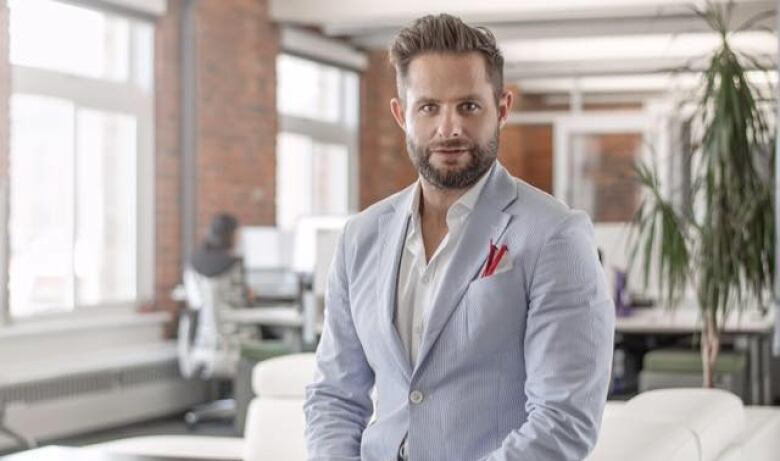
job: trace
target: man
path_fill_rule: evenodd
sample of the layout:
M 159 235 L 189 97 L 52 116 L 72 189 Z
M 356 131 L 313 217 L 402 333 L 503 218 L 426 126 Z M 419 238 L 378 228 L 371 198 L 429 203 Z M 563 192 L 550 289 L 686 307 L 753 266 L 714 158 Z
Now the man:
M 548 195 L 509 175 L 497 161 L 499 131 L 510 114 L 512 95 L 503 89 L 503 60 L 492 34 L 449 15 L 425 16 L 400 32 L 389 53 L 397 74 L 398 98 L 391 101 L 391 112 L 406 136 L 408 153 L 420 176 L 415 184 L 363 211 L 347 224 L 337 248 L 328 283 L 325 330 L 317 352 L 317 370 L 314 382 L 308 387 L 306 405 L 308 459 L 318 461 L 384 461 L 402 459 L 429 461 L 521 460 L 526 461 L 583 460 L 595 444 L 606 397 L 612 350 L 614 311 L 592 240 L 592 227 L 585 213 L 571 210 Z

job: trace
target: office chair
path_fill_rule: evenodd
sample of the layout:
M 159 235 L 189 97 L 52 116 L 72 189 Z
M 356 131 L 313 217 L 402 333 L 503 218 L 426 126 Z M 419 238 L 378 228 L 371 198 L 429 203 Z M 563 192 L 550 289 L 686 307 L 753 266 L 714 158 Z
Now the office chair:
M 181 289 L 175 296 L 186 301 L 186 307 L 179 319 L 178 334 L 178 354 L 180 370 L 184 378 L 197 378 L 211 380 L 217 383 L 232 380 L 236 375 L 240 352 L 240 344 L 243 336 L 237 325 L 226 322 L 221 319 L 220 313 L 232 307 L 223 299 L 227 281 L 225 277 L 208 278 L 198 273 L 191 268 L 187 268 L 184 273 L 183 284 L 183 297 Z M 221 399 L 198 406 L 185 414 L 185 422 L 190 426 L 206 419 L 221 419 L 235 416 L 236 404 L 234 399 Z

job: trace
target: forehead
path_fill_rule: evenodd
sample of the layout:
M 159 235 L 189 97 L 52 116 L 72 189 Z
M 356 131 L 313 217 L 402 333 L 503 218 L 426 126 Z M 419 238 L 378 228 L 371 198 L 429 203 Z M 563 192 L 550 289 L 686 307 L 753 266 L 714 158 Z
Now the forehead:
M 413 58 L 408 67 L 406 78 L 406 95 L 408 100 L 412 101 L 419 98 L 450 99 L 456 99 L 467 95 L 476 94 L 486 97 L 492 94 L 492 88 L 487 72 L 485 60 L 478 52 L 468 53 L 424 54 Z

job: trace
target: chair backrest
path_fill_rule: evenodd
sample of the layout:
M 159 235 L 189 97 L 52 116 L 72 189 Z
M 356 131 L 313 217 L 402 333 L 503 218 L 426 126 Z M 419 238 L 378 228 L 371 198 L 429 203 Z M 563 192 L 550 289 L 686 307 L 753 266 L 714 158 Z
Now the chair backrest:
M 235 375 L 240 352 L 238 338 L 231 334 L 221 323 L 219 315 L 221 293 L 227 280 L 222 277 L 209 278 L 188 267 L 183 275 L 188 315 L 182 315 L 179 322 L 178 357 L 181 372 L 186 377 L 231 377 Z M 196 325 L 193 332 L 192 318 L 197 317 Z
M 303 404 L 305 397 L 305 388 L 312 380 L 315 367 L 314 354 L 305 353 L 277 357 L 259 363 L 253 370 L 253 388 L 257 396 L 251 403 L 248 409 L 243 461 L 283 460 L 288 461 L 306 461 L 306 453 L 304 433 L 305 423 Z
M 679 388 L 648 391 L 631 399 L 619 408 L 606 412 L 596 448 L 587 461 L 647 460 L 726 461 L 725 457 L 739 441 L 746 428 L 745 412 L 740 399 L 735 395 L 722 390 L 695 388 Z
M 684 388 L 676 389 L 660 389 L 642 393 L 628 401 L 625 406 L 625 412 L 637 419 L 652 422 L 674 424 L 686 427 L 696 438 L 700 448 L 702 461 L 713 461 L 725 450 L 740 437 L 746 425 L 745 413 L 741 399 L 732 393 L 718 389 Z

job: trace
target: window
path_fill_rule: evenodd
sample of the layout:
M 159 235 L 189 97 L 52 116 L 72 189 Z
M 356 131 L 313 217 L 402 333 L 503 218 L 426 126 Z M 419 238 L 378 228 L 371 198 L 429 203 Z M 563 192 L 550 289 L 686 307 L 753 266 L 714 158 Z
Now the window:
M 280 116 L 280 131 L 277 138 L 277 226 L 291 230 L 301 217 L 313 215 L 344 215 L 356 209 L 357 197 L 356 189 L 358 104 L 359 84 L 357 72 L 282 53 L 277 60 L 277 103 Z
M 626 133 L 577 133 L 570 136 L 571 147 L 568 153 L 570 169 L 568 178 L 569 188 L 567 203 L 574 208 L 581 209 L 587 212 L 595 222 L 630 222 L 640 203 L 640 187 L 635 178 L 634 167 L 640 160 L 643 147 L 642 132 L 628 132 Z
M 647 112 L 611 112 L 572 115 L 558 118 L 555 123 L 554 156 L 554 194 L 572 207 L 587 212 L 595 224 L 606 223 L 620 224 L 630 222 L 642 199 L 642 192 L 635 178 L 633 168 L 640 161 L 646 162 L 652 159 L 668 159 L 669 141 L 667 115 Z M 670 166 L 664 166 L 664 172 L 669 171 Z
M 153 27 L 150 23 L 51 0 L 10 0 L 10 54 L 12 73 L 9 210 L 9 309 L 11 318 L 24 318 L 41 314 L 72 311 L 83 307 L 132 304 L 152 293 L 152 209 L 151 196 L 152 176 L 153 78 Z

